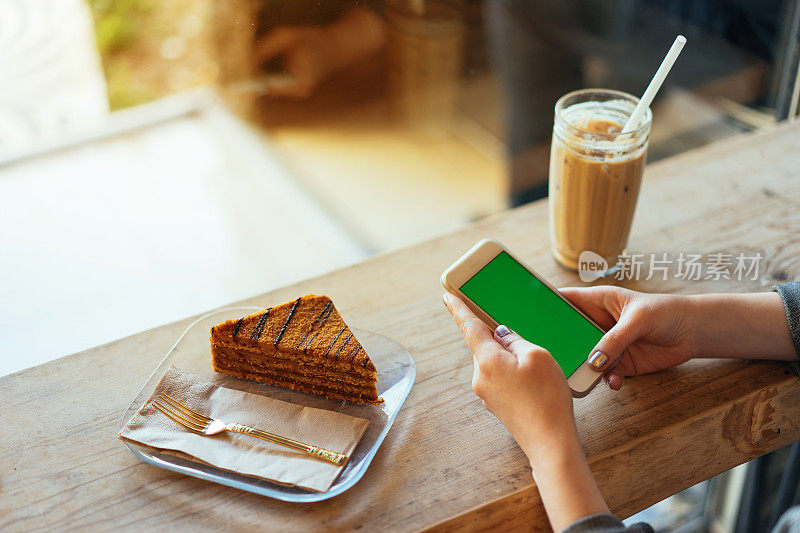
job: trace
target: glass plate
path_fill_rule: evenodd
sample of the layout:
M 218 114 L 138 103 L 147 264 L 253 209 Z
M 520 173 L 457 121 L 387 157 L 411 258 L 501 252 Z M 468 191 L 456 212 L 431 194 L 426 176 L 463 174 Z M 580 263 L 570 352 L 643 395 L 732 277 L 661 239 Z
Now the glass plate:
M 202 316 L 189 326 L 167 353 L 124 414 L 121 428 L 126 424 L 150 396 L 170 365 L 189 371 L 219 386 L 262 395 L 297 404 L 334 411 L 369 420 L 369 425 L 350 458 L 348 464 L 328 491 L 319 493 L 230 472 L 202 463 L 148 450 L 131 443 L 124 443 L 135 456 L 147 463 L 181 473 L 285 501 L 300 502 L 321 501 L 335 496 L 350 488 L 362 477 L 385 437 L 409 393 L 414 382 L 416 373 L 414 362 L 407 350 L 397 343 L 381 335 L 353 328 L 354 333 L 365 349 L 378 370 L 378 391 L 385 401 L 380 405 L 357 405 L 330 400 L 290 390 L 237 379 L 214 372 L 211 366 L 210 343 L 210 327 L 226 320 L 238 318 L 263 308 L 242 306 L 222 309 Z

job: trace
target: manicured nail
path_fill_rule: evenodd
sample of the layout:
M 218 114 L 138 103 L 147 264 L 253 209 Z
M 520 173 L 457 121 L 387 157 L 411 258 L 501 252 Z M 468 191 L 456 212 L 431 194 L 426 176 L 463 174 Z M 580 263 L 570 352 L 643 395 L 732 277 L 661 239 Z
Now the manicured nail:
M 506 336 L 511 333 L 511 331 L 507 326 L 503 325 L 499 325 L 496 329 L 495 331 L 497 335 L 497 336 L 501 338 Z
M 589 357 L 588 361 L 589 365 L 595 369 L 600 369 L 608 360 L 608 356 L 599 350 L 597 350 Z

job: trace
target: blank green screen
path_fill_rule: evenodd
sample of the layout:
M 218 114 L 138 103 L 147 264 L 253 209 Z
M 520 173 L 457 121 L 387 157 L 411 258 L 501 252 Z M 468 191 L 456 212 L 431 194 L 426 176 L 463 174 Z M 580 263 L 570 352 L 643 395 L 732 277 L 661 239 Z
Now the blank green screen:
M 505 252 L 501 252 L 462 286 L 461 291 L 496 321 L 507 326 L 527 340 L 548 350 L 568 377 L 586 360 L 590 351 L 603 336 L 603 332 L 585 318 Z

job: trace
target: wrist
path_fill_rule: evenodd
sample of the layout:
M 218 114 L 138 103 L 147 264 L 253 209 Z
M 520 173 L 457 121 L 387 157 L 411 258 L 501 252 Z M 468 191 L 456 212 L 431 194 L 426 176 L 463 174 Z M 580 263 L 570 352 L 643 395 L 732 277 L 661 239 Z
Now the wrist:
M 576 457 L 584 458 L 583 451 L 578 438 L 577 431 L 574 423 L 571 419 L 569 424 L 564 424 L 548 430 L 532 432 L 530 438 L 520 444 L 529 461 L 532 469 L 536 470 L 537 466 L 545 464 L 560 464 Z
M 797 354 L 794 349 L 782 300 L 779 295 L 773 292 L 744 294 L 712 294 L 689 296 L 693 306 L 694 328 L 692 335 L 692 356 L 698 358 L 712 358 L 716 357 L 776 360 L 797 360 Z
M 682 305 L 680 308 L 683 313 L 685 322 L 685 326 L 689 336 L 689 360 L 700 357 L 703 352 L 703 342 L 707 335 L 705 329 L 708 324 L 708 319 L 706 315 L 707 306 L 703 295 L 689 295 L 687 296 L 678 296 L 682 301 Z
M 737 348 L 740 343 L 737 339 L 747 327 L 747 321 L 740 321 L 740 315 L 758 314 L 755 309 L 751 309 L 746 297 L 736 294 L 699 294 L 685 297 L 690 306 L 687 314 L 690 318 L 691 358 L 734 357 L 738 356 Z
M 340 69 L 345 65 L 349 58 L 347 58 L 346 32 L 337 21 L 332 24 L 320 27 L 321 37 L 321 42 L 325 44 L 320 49 L 321 60 L 318 65 L 323 78 L 328 75 Z
M 585 454 L 577 438 L 577 430 L 573 436 L 563 441 L 557 441 L 539 445 L 529 456 L 534 481 L 538 489 L 553 529 L 557 531 L 561 530 L 582 517 L 594 514 L 608 512 L 608 508 L 590 470 Z
M 329 50 L 336 51 L 330 54 L 330 70 L 338 70 L 378 50 L 384 43 L 386 39 L 385 23 L 378 15 L 368 8 L 355 8 L 347 12 L 325 28 L 326 37 L 330 43 Z

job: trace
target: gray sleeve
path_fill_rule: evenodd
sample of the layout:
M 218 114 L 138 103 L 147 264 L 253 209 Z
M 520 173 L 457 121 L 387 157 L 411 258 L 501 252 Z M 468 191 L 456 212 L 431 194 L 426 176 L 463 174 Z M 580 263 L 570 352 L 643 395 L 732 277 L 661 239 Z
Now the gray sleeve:
M 586 516 L 572 523 L 562 530 L 562 533 L 654 533 L 653 527 L 646 523 L 637 523 L 626 527 L 620 519 L 612 514 L 603 513 Z
M 778 292 L 783 300 L 790 332 L 799 359 L 800 357 L 800 282 L 794 281 L 773 286 L 772 290 Z
M 795 506 L 787 510 L 782 516 L 772 531 L 772 533 L 790 533 L 800 531 L 800 506 Z

